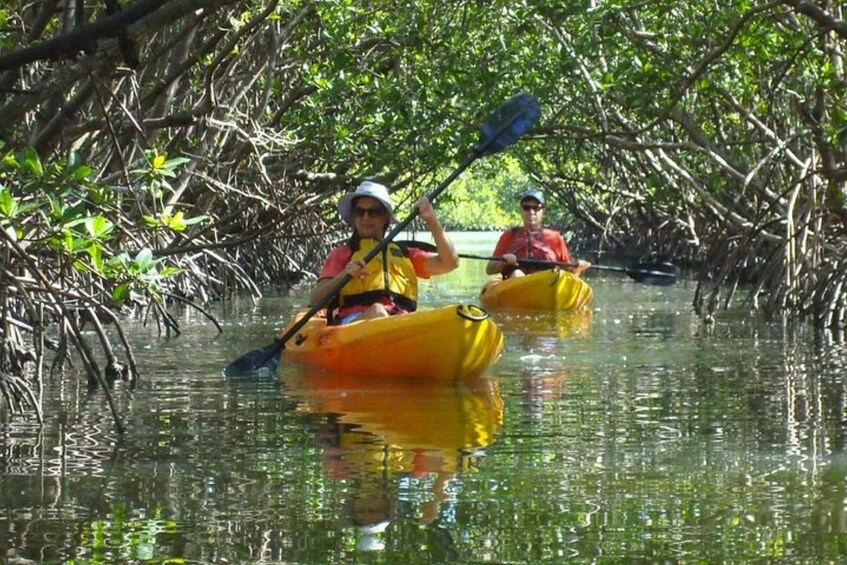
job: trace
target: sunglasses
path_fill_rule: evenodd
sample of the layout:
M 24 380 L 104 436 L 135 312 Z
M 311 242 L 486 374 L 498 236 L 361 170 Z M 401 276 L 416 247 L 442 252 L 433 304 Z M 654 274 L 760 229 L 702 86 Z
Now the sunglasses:
M 522 204 L 521 203 L 521 208 L 525 211 L 539 211 L 543 209 L 543 205 Z
M 375 217 L 380 217 L 385 213 L 385 209 L 381 207 L 360 207 L 356 206 L 353 211 L 356 218 L 362 218 L 366 216 Z

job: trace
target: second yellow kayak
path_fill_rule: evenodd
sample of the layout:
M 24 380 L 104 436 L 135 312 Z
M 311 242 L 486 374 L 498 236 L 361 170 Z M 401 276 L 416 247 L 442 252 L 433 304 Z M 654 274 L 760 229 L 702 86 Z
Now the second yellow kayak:
M 514 277 L 507 279 L 494 279 L 485 284 L 479 296 L 483 308 L 490 309 L 540 310 L 545 311 L 563 311 L 579 309 L 589 304 L 593 297 L 592 289 L 583 279 L 569 272 L 558 269 L 553 269 L 536 272 L 522 277 Z

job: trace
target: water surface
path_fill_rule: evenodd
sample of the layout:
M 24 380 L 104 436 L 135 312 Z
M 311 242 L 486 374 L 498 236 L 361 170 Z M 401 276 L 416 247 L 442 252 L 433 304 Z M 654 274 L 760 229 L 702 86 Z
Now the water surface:
M 306 301 L 306 287 L 283 297 L 218 305 L 214 312 L 225 324 L 223 334 L 201 316 L 187 311 L 180 318 L 183 335 L 168 339 L 139 324 L 130 327 L 143 375 L 134 391 L 121 382 L 113 392 L 127 431 L 119 437 L 101 392 L 89 396 L 83 380 L 57 377 L 44 381 L 44 427 L 31 418 L 0 422 L 0 562 L 310 563 L 327 562 L 719 562 L 724 561 L 843 562 L 847 553 L 845 426 L 845 346 L 842 337 L 776 323 L 764 324 L 735 313 L 720 317 L 714 327 L 704 327 L 690 310 L 694 285 L 682 280 L 672 288 L 640 285 L 621 274 L 596 272 L 586 275 L 596 294 L 589 312 L 562 314 L 492 313 L 507 338 L 504 355 L 483 379 L 453 385 L 313 377 L 285 365 L 279 379 L 223 380 L 220 369 L 246 351 L 270 341 L 276 329 Z M 466 260 L 457 272 L 423 284 L 424 306 L 473 302 L 485 279 L 483 261 Z M 486 254 L 494 244 L 490 237 L 455 237 L 461 251 Z

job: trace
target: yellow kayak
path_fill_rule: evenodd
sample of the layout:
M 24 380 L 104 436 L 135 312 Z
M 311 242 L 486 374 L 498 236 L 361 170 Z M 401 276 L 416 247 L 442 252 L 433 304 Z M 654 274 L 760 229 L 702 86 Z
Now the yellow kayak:
M 453 305 L 440 308 L 381 318 L 358 321 L 344 325 L 327 325 L 325 317 L 312 317 L 286 344 L 281 354 L 286 361 L 339 374 L 381 377 L 451 380 L 479 376 L 500 357 L 503 347 L 503 335 L 484 309 L 469 305 Z M 279 334 L 283 335 L 298 319 L 299 315 Z
M 485 284 L 480 295 L 481 304 L 487 309 L 500 309 L 562 311 L 579 309 L 589 304 L 593 297 L 592 289 L 585 281 L 570 272 L 558 269 L 552 269 L 532 273 L 523 277 L 514 277 L 507 279 L 493 279 Z

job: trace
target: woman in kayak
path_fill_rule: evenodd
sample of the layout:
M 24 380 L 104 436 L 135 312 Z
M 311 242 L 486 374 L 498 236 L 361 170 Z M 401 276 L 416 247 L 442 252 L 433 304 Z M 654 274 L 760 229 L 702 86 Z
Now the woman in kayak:
M 311 304 L 317 304 L 347 274 L 352 278 L 341 288 L 337 297 L 337 323 L 345 324 L 353 321 L 399 314 L 417 310 L 418 279 L 451 272 L 459 266 L 459 257 L 441 225 L 429 200 L 424 197 L 415 202 L 418 214 L 432 234 L 436 247 L 436 253 L 404 247 L 392 242 L 366 265 L 363 259 L 383 238 L 390 224 L 396 221 L 388 190 L 384 185 L 369 180 L 361 183 L 355 192 L 344 195 L 337 205 L 342 218 L 354 228 L 353 234 L 344 245 L 334 248 L 329 254 L 319 275 L 317 284 L 311 296 Z
M 544 195 L 540 190 L 529 189 L 522 194 L 520 200 L 520 210 L 523 226 L 509 229 L 502 234 L 495 247 L 493 255 L 504 260 L 492 260 L 487 263 L 486 270 L 488 274 L 501 273 L 503 278 L 524 276 L 531 272 L 545 270 L 545 266 L 531 267 L 519 267 L 520 259 L 529 259 L 568 263 L 572 261 L 566 242 L 558 231 L 542 227 L 544 208 Z M 580 259 L 571 267 L 565 267 L 566 270 L 578 275 L 590 267 L 590 263 Z

